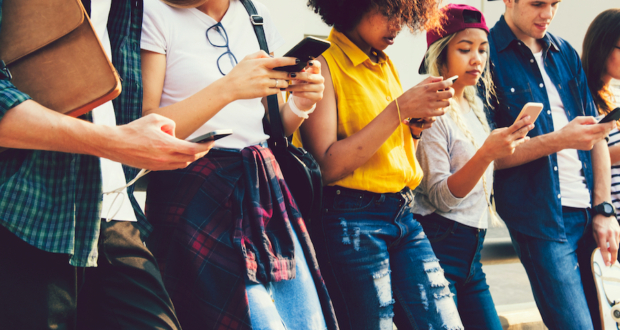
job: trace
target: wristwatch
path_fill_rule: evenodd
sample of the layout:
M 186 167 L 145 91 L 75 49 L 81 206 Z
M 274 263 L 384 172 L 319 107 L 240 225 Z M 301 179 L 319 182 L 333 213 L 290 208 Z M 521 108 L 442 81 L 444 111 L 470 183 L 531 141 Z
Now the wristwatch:
M 594 210 L 595 214 L 600 214 L 605 216 L 608 217 L 613 215 L 616 216 L 616 211 L 615 207 L 611 204 L 607 202 L 602 202 L 602 203 L 593 207 L 593 212 Z

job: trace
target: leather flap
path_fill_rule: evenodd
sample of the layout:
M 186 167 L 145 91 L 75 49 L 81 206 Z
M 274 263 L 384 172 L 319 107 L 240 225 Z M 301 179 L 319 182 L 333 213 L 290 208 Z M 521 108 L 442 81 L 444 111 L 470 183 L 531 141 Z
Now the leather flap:
M 0 31 L 0 58 L 9 64 L 55 41 L 71 32 L 81 25 L 84 19 L 84 11 L 80 0 L 4 0 L 2 6 L 2 25 Z

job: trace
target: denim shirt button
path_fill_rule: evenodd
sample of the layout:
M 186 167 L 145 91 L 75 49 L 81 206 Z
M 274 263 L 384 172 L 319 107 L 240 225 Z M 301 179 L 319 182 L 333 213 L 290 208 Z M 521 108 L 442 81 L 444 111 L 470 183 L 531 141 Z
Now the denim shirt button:
M 559 200 L 561 198 L 561 194 L 559 194 L 557 196 Z
M 514 93 L 515 91 L 515 89 L 513 88 L 511 88 L 511 92 Z
M 539 87 L 542 88 L 544 87 L 544 84 L 542 83 L 540 83 Z
M 549 110 L 548 109 L 547 114 L 551 115 L 551 111 Z
M 554 166 L 554 171 L 557 171 L 558 170 L 557 166 Z
M 534 63 L 535 60 L 534 59 L 530 59 L 530 62 L 533 63 Z

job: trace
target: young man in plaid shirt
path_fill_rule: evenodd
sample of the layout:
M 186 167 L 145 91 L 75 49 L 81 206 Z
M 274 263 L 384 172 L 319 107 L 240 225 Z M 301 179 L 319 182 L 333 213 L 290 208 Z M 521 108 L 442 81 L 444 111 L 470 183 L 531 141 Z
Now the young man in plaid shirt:
M 133 178 L 140 168 L 163 170 L 181 168 L 207 153 L 212 144 L 194 144 L 177 139 L 169 134 L 174 132 L 175 122 L 161 116 L 151 115 L 142 118 L 142 86 L 140 64 L 140 42 L 142 19 L 142 1 L 83 0 L 99 36 L 122 80 L 123 93 L 113 101 L 78 119 L 62 115 L 40 105 L 15 88 L 7 76 L 0 80 L 0 146 L 11 149 L 0 154 L 0 328 L 6 329 L 180 329 L 168 295 L 164 288 L 153 256 L 143 244 L 142 239 L 150 229 L 129 188 L 115 200 L 102 192 L 117 188 Z M 109 213 L 116 220 L 128 221 L 102 221 Z

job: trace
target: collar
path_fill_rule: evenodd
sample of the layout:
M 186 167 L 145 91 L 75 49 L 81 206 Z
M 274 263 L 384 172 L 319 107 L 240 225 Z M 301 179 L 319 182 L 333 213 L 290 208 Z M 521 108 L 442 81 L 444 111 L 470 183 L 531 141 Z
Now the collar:
M 347 37 L 347 36 L 333 28 L 332 29 L 329 36 L 327 40 L 338 46 L 352 62 L 354 66 L 358 66 L 358 65 L 367 61 L 370 63 L 374 64 L 370 59 L 369 56 L 365 53 Z M 381 64 L 387 61 L 387 55 L 382 51 L 376 50 L 379 62 L 375 64 L 380 64 Z
M 506 22 L 503 14 L 492 30 L 495 35 L 493 39 L 496 43 L 498 52 L 502 52 L 508 48 L 512 44 L 516 43 L 520 41 L 515 35 Z M 538 40 L 543 41 L 543 53 L 547 53 L 550 49 L 555 52 L 559 52 L 559 48 L 557 45 L 557 43 L 548 31 L 543 38 Z

